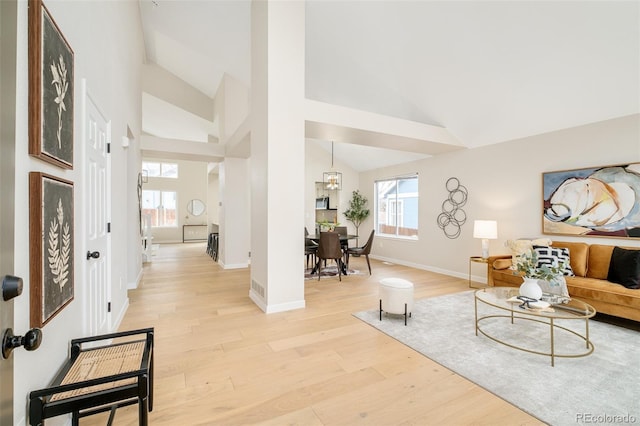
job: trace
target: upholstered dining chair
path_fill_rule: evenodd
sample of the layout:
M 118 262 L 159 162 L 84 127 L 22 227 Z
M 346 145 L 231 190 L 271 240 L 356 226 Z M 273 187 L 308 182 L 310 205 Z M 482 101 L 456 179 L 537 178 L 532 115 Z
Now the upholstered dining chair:
M 311 264 L 314 265 L 316 264 L 316 256 L 318 248 L 318 244 L 314 241 L 307 238 L 309 234 L 308 230 L 305 226 L 305 247 L 306 267 L 309 268 L 309 262 L 311 259 Z
M 346 236 L 348 235 L 347 227 L 345 226 L 336 226 L 334 230 L 338 235 L 347 237 Z M 343 251 L 347 249 L 348 247 L 348 239 L 343 239 L 345 240 L 341 240 L 341 244 Z
M 364 246 L 360 247 L 352 247 L 347 249 L 345 255 L 346 253 L 346 257 L 347 269 L 349 266 L 349 255 L 358 255 L 365 256 L 367 263 L 370 276 L 371 274 L 371 268 L 370 263 L 369 256 L 372 246 L 374 237 L 375 229 L 370 232 L 371 233 L 367 241 Z
M 341 282 L 343 252 L 340 245 L 339 235 L 335 232 L 320 232 L 319 246 L 316 254 L 317 260 L 316 268 L 318 275 L 318 280 L 320 280 L 321 272 L 321 265 L 323 260 L 332 259 L 336 261 L 338 271 L 339 279 Z

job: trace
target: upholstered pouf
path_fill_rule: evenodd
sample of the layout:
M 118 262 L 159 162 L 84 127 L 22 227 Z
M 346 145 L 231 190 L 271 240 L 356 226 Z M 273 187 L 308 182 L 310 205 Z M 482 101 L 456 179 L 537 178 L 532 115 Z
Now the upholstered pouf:
M 407 324 L 407 316 L 411 317 L 411 312 L 413 307 L 414 297 L 414 285 L 410 281 L 399 278 L 386 278 L 380 281 L 379 289 L 380 305 L 380 322 L 382 319 L 382 312 L 405 315 L 405 327 Z

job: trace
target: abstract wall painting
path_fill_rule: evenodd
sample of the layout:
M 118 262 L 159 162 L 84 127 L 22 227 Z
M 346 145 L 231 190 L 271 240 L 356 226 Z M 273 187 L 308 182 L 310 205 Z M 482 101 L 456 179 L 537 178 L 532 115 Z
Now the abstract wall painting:
M 73 169 L 74 81 L 74 53 L 50 14 L 41 0 L 30 0 L 28 4 L 28 30 L 29 98 L 29 154 L 65 169 Z
M 74 299 L 74 205 L 73 182 L 39 172 L 29 172 L 30 204 L 29 208 L 30 220 L 30 319 L 31 327 L 42 327 Z
M 543 234 L 613 237 L 640 239 L 640 163 L 625 164 L 543 173 Z

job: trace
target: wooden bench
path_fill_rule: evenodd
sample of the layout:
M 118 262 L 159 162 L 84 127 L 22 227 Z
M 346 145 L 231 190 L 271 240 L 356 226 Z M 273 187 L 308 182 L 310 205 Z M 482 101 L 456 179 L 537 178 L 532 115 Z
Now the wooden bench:
M 44 425 L 44 419 L 72 413 L 72 425 L 77 426 L 80 418 L 107 411 L 111 412 L 107 425 L 111 425 L 117 408 L 138 403 L 139 407 L 139 425 L 148 425 L 148 413 L 153 407 L 153 348 L 154 328 L 141 329 L 71 340 L 70 357 L 55 377 L 50 387 L 30 392 L 29 421 L 31 426 Z

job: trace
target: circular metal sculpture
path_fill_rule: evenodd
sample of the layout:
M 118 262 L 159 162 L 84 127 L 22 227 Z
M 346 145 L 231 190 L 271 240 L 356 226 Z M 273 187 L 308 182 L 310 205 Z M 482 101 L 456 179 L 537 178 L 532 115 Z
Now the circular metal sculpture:
M 452 177 L 446 181 L 446 188 L 449 193 L 448 197 L 442 204 L 442 213 L 438 214 L 437 221 L 438 225 L 443 231 L 446 236 L 451 239 L 457 238 L 461 232 L 461 227 L 466 221 L 466 214 L 461 207 L 465 205 L 467 201 L 468 193 L 467 188 L 460 184 L 458 178 Z

